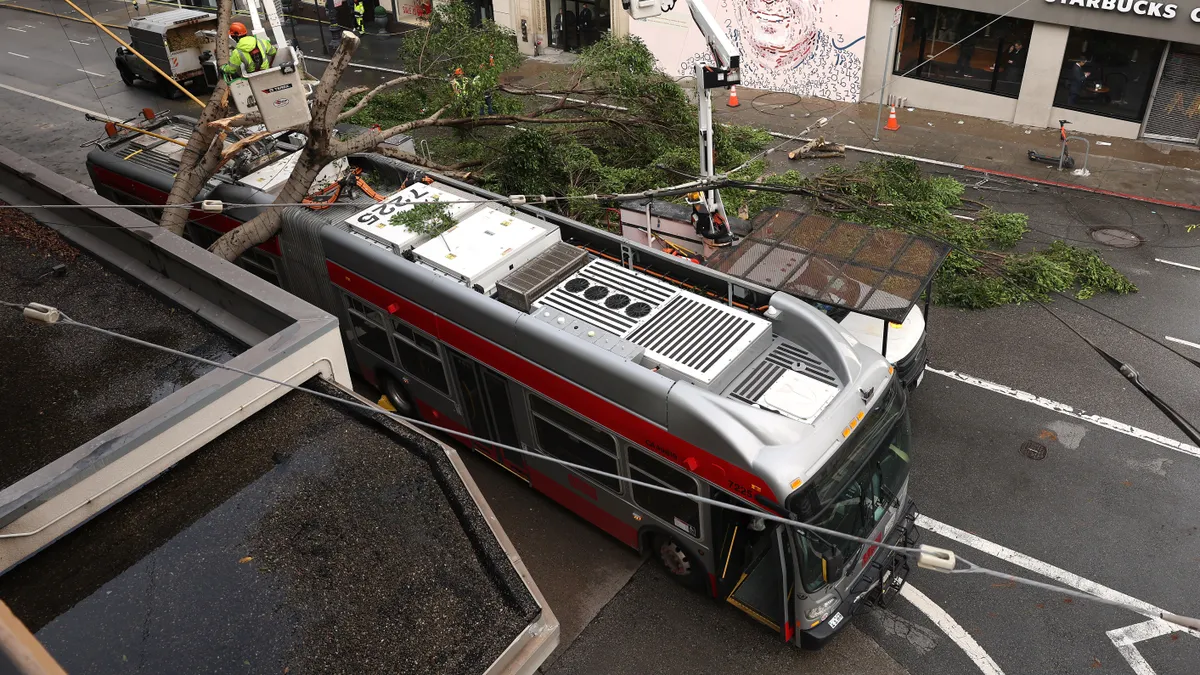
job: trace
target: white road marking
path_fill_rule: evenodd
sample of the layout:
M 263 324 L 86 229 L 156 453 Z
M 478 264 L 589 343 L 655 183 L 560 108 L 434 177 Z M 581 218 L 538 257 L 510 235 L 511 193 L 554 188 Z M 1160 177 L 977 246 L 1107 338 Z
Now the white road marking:
M 88 75 L 100 77 L 106 77 L 106 75 L 86 70 L 81 68 L 76 71 L 84 73 Z
M 1165 339 L 1169 341 L 1199 349 L 1200 349 L 1200 344 L 1195 343 L 1183 340 L 1169 336 L 1165 336 Z
M 78 41 L 72 39 L 68 40 L 73 43 L 85 46 L 91 46 L 90 43 Z
M 17 53 L 16 53 L 9 51 L 8 54 L 19 57 L 24 59 L 28 59 L 31 57 Z
M 1151 618 L 1147 621 L 1121 628 L 1108 631 L 1107 635 L 1137 675 L 1154 675 L 1154 671 L 1136 649 L 1134 643 L 1177 632 L 1182 632 L 1200 638 L 1200 632 L 1174 625 L 1156 617 L 1165 610 L 1103 585 L 949 525 L 940 522 L 923 515 L 918 515 L 916 525 L 927 530 L 1070 587 L 1098 597 L 1128 605 Z
M 28 32 L 25 30 L 20 28 L 10 27 L 5 27 L 9 30 L 25 33 Z
M 945 371 L 927 366 L 925 370 L 968 384 L 1025 402 L 1114 431 L 1195 457 L 1200 459 L 1200 449 L 1195 446 L 1135 427 L 1128 424 L 1076 409 L 1072 406 L 1041 397 L 1030 393 L 954 371 Z
M 121 120 L 55 99 L 14 87 L 0 83 L 0 88 L 37 99 L 79 112 L 92 115 L 104 121 L 114 121 L 119 122 Z
M 1197 271 L 1200 271 L 1200 267 L 1190 265 L 1156 258 L 1155 261 L 1165 264 Z
M 906 583 L 902 588 L 900 594 L 922 612 L 961 648 L 984 675 L 1003 675 L 1003 672 L 998 665 L 964 628 L 953 619 L 948 613 L 929 598 L 910 584 Z
M 987 554 L 1081 591 L 1112 601 L 1124 603 L 1137 608 L 1140 613 L 1153 617 L 1164 610 L 1062 569 L 955 527 L 932 519 L 922 514 L 917 517 L 917 526 Z
M 1136 643 L 1169 634 L 1173 631 L 1170 625 L 1160 621 L 1152 620 L 1118 629 L 1110 630 L 1106 634 L 1137 675 L 1155 675 L 1155 672 L 1136 647 Z

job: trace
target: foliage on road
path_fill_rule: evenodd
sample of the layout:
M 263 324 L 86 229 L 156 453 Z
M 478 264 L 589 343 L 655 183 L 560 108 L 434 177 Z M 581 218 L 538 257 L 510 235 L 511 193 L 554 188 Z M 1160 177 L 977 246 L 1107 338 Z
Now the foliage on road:
M 1077 298 L 1085 299 L 1104 292 L 1122 294 L 1136 292 L 1136 286 L 1094 252 L 1057 241 L 1042 250 L 1023 240 L 1028 230 L 1028 216 L 1020 213 L 1001 213 L 963 199 L 964 185 L 949 176 L 925 176 L 916 163 L 902 158 L 865 163 L 849 169 L 835 164 L 813 180 L 810 186 L 818 192 L 818 205 L 844 219 L 889 229 L 897 229 L 949 243 L 954 247 L 935 280 L 935 303 L 965 308 L 980 309 L 1034 300 L 1047 302 L 1054 293 L 1074 291 Z

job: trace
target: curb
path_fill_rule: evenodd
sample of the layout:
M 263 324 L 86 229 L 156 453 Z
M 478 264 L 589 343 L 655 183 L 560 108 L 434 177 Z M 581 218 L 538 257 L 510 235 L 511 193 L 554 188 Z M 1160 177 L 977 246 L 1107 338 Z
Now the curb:
M 1132 194 L 1052 180 L 1032 177 L 1006 171 L 976 167 L 952 162 L 948 162 L 915 156 L 850 145 L 845 145 L 846 149 L 864 153 L 906 159 L 921 163 L 967 171 L 984 175 L 1002 177 L 1040 185 L 1073 190 L 1095 194 L 1120 198 L 1151 204 L 1200 212 L 1200 205 L 1166 200 L 1140 195 Z M 807 143 L 811 139 L 785 134 L 779 132 L 769 131 L 770 136 Z

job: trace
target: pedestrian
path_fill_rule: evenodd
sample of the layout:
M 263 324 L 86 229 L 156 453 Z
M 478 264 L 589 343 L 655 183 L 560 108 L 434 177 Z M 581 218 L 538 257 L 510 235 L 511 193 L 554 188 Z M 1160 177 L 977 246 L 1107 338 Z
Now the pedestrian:
M 1022 74 L 1027 60 L 1028 54 L 1022 40 L 1018 39 L 1007 49 L 1003 57 L 1002 72 L 1006 81 L 1017 82 L 1021 80 Z
M 365 34 L 365 8 L 362 0 L 355 0 L 353 7 L 353 11 L 356 31 L 360 34 Z
M 973 78 L 972 72 L 972 60 L 976 44 L 976 38 L 974 22 L 965 15 L 958 25 L 959 33 L 965 35 L 960 42 L 955 72 L 956 76 L 960 74 L 966 78 Z
M 1067 105 L 1076 105 L 1084 88 L 1086 81 L 1091 75 L 1090 71 L 1085 71 L 1084 67 L 1087 62 L 1085 57 L 1081 56 L 1073 60 L 1067 78 L 1068 94 Z

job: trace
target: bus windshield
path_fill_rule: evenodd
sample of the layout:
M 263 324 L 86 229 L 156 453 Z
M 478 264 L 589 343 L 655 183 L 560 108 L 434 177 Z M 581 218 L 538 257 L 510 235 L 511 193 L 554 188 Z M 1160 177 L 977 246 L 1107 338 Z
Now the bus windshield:
M 787 507 L 807 523 L 858 537 L 867 537 L 883 518 L 889 506 L 896 501 L 908 475 L 911 455 L 911 429 L 905 405 L 905 397 L 894 379 L 889 390 L 860 426 L 856 441 L 835 456 L 834 460 L 803 488 L 789 498 Z M 863 544 L 805 531 L 800 539 L 804 584 L 810 593 L 824 585 L 820 558 L 838 551 L 849 564 Z

